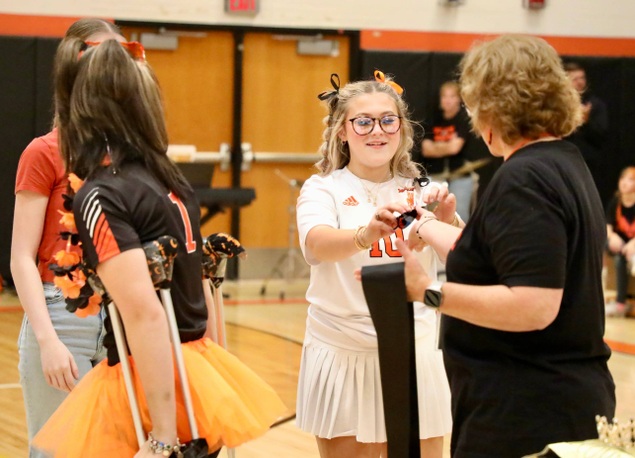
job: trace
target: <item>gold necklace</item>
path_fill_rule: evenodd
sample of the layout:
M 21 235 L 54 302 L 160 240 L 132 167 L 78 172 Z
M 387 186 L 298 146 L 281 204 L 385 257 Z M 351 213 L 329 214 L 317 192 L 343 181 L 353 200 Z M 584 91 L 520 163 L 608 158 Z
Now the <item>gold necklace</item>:
M 358 177 L 367 196 L 367 202 L 370 203 L 375 207 L 377 206 L 377 203 L 379 188 L 382 183 L 389 180 L 392 176 L 391 172 L 389 171 L 385 180 L 378 182 L 374 183 L 370 188 L 368 187 L 363 179 Z

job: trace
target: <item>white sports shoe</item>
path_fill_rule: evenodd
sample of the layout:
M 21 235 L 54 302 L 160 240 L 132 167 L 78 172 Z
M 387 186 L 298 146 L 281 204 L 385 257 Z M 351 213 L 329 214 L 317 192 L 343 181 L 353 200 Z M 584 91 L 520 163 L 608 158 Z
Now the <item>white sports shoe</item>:
M 616 301 L 612 301 L 605 305 L 605 315 L 608 317 L 624 317 L 628 310 L 628 306 L 625 304 Z

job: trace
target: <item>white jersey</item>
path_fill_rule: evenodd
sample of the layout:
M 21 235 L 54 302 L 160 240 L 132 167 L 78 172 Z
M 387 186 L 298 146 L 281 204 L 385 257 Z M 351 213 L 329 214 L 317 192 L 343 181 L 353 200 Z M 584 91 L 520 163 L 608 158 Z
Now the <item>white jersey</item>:
M 297 205 L 297 219 L 301 249 L 307 262 L 311 265 L 311 277 L 306 296 L 309 303 L 307 333 L 338 347 L 351 350 L 377 350 L 376 333 L 364 295 L 361 282 L 355 279 L 354 270 L 363 266 L 402 262 L 402 258 L 395 246 L 396 237 L 407 239 L 410 230 L 415 224 L 373 243 L 370 249 L 361 251 L 350 257 L 336 262 L 320 262 L 310 253 L 305 244 L 307 235 L 312 228 L 323 225 L 339 229 L 354 229 L 369 222 L 378 208 L 391 202 L 420 203 L 422 189 L 412 179 L 396 178 L 377 185 L 377 206 L 374 206 L 368 193 L 369 181 L 365 186 L 358 177 L 345 168 L 333 172 L 327 176 L 314 175 L 306 181 L 301 190 Z M 415 338 L 427 333 L 436 333 L 436 312 L 426 307 L 420 302 L 414 302 Z M 440 262 L 436 254 L 429 246 L 416 255 L 430 278 L 437 279 L 437 267 Z

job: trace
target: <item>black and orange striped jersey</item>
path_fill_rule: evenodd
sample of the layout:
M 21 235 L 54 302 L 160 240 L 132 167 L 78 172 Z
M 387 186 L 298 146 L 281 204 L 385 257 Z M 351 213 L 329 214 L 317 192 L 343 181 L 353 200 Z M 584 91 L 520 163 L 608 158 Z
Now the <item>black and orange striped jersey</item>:
M 464 165 L 466 158 L 466 152 L 468 148 L 468 144 L 473 138 L 470 129 L 469 120 L 465 110 L 463 108 L 452 118 L 446 119 L 439 113 L 432 124 L 432 126 L 426 127 L 425 138 L 438 142 L 447 142 L 456 137 L 464 139 L 465 143 L 461 150 L 455 155 L 442 158 L 433 158 L 423 157 L 423 163 L 428 174 L 437 174 L 443 172 L 446 161 L 450 172 Z
M 206 330 L 207 312 L 201 281 L 202 257 L 200 227 L 200 209 L 193 192 L 180 198 L 171 192 L 140 164 L 128 164 L 113 174 L 112 166 L 105 167 L 83 185 L 75 197 L 73 210 L 82 245 L 85 260 L 89 266 L 95 269 L 97 265 L 127 250 L 141 248 L 143 244 L 164 235 L 174 236 L 178 242 L 178 251 L 175 261 L 171 290 L 181 341 L 186 342 L 201 338 Z M 118 361 L 109 323 L 107 323 L 108 334 L 105 341 L 108 351 L 109 365 Z
M 618 196 L 614 196 L 607 207 L 606 214 L 606 218 L 607 224 L 611 225 L 614 231 L 626 242 L 635 237 L 635 206 L 626 207 L 620 202 L 620 198 Z

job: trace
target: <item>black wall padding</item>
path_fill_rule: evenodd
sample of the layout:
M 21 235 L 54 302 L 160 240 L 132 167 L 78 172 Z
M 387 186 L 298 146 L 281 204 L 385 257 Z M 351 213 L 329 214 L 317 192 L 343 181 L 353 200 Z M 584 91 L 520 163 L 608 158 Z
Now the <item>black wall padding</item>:
M 1 108 L 0 113 L 0 213 L 1 217 L 0 226 L 0 274 L 6 278 L 10 277 L 9 265 L 14 203 L 14 194 L 15 174 L 20 154 L 23 149 L 33 136 L 33 128 L 35 115 L 34 96 L 35 74 L 34 76 L 36 39 L 32 38 L 25 38 L 3 37 L 0 41 L 0 88 L 0 104 Z
M 20 155 L 26 146 L 35 136 L 45 134 L 51 127 L 51 64 L 55 50 L 54 40 L 28 37 L 0 37 L 0 108 L 0 193 L 0 274 L 6 279 L 10 278 L 10 252 L 14 203 L 14 190 L 16 170 Z
M 42 135 L 51 130 L 54 111 L 53 98 L 53 66 L 55 53 L 60 40 L 51 38 L 42 38 L 37 40 L 36 51 L 36 86 L 35 84 L 36 98 L 35 129 L 36 135 Z
M 617 187 L 617 181 L 620 170 L 627 165 L 635 165 L 635 94 L 635 58 L 625 57 L 608 58 L 576 56 L 563 56 L 563 60 L 568 61 L 575 60 L 585 67 L 590 89 L 606 103 L 609 111 L 610 133 L 606 141 L 604 155 L 605 159 L 600 169 L 592 171 L 597 178 L 601 198 L 605 204 Z M 457 65 L 463 56 L 459 53 L 363 51 L 362 56 L 362 76 L 367 79 L 375 68 L 394 75 L 397 82 L 405 88 L 404 96 L 409 105 L 415 119 L 425 127 L 432 118 L 438 106 L 438 89 L 443 82 L 457 77 Z M 490 174 L 496 169 L 493 165 L 494 170 L 484 171 Z

